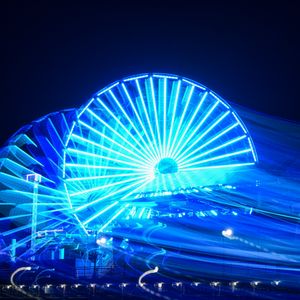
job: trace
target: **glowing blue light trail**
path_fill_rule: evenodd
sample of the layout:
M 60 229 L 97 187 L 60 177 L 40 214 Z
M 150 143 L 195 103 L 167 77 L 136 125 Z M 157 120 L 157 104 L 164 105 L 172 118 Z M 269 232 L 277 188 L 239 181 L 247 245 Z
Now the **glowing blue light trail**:
M 146 107 L 144 97 L 141 91 L 140 85 L 138 80 L 135 80 L 136 85 L 138 90 L 138 94 L 141 100 L 142 105 L 143 107 L 143 111 L 145 115 L 152 137 L 153 140 L 155 145 L 156 151 L 158 158 L 160 158 L 159 146 L 157 144 L 153 129 L 151 123 L 149 116 L 148 111 Z
M 83 225 L 86 225 L 92 221 L 106 212 L 115 206 L 120 202 L 117 201 L 111 204 L 112 205 L 107 206 L 102 210 L 98 212 L 83 222 L 82 221 Z
M 106 223 L 100 228 L 98 232 L 103 232 L 104 229 L 108 227 L 107 226 L 111 224 L 116 218 L 124 212 L 128 205 L 127 203 L 125 206 L 121 207 L 121 209 Z
M 153 83 L 153 79 L 154 78 L 150 77 L 150 81 L 151 93 L 152 97 L 153 109 L 155 117 L 156 131 L 157 131 L 158 141 L 160 157 L 164 156 L 161 154 L 163 153 L 162 148 L 161 136 L 159 122 L 157 112 L 156 102 L 154 88 Z
M 175 135 L 173 139 L 173 142 L 170 150 L 170 154 L 172 154 L 173 150 L 174 147 L 176 142 L 177 142 L 177 138 L 179 133 L 182 128 L 181 127 L 187 111 L 187 109 L 191 99 L 195 86 L 192 86 L 189 91 L 186 102 L 185 103 L 184 109 L 180 118 L 179 122 Z
M 118 85 L 119 85 L 119 82 L 116 82 L 116 83 L 112 85 L 107 88 L 104 89 L 98 93 L 97 92 L 97 96 L 99 96 L 109 91 Z
M 205 156 L 211 153 L 216 151 L 233 144 L 246 138 L 248 136 L 244 135 L 240 137 L 238 137 L 229 141 L 228 142 L 216 147 L 212 149 L 202 153 L 196 156 L 191 157 L 193 158 L 187 159 L 185 161 L 185 165 L 188 162 L 196 160 L 201 157 Z M 252 152 L 252 149 L 251 150 Z
M 170 143 L 173 137 L 173 132 L 174 122 L 176 114 L 177 105 L 179 97 L 180 90 L 181 84 L 181 80 L 180 80 L 177 82 L 176 93 L 173 108 L 171 119 L 171 121 L 170 130 L 168 135 L 169 135 L 167 147 L 167 155 L 169 158 L 170 154 Z
M 147 139 L 148 143 L 152 149 L 154 155 L 156 160 L 158 160 L 159 153 L 158 155 L 157 149 L 155 149 L 153 143 L 150 138 L 147 131 L 135 106 L 127 90 L 126 86 L 122 83 L 122 87 L 125 92 L 126 95 L 134 112 L 136 117 L 138 120 L 139 124 L 141 127 Z M 143 139 L 140 134 L 139 131 L 140 130 L 135 131 L 137 132 L 141 140 L 142 139 Z M 139 93 L 141 93 L 140 91 L 139 89 Z M 144 142 L 146 143 L 145 140 Z M 137 84 L 138 86 L 138 83 Z M 143 106 L 144 108 L 144 105 Z
M 178 151 L 178 153 L 182 153 L 176 157 L 178 160 L 179 161 L 181 157 L 185 154 L 195 145 L 207 135 L 211 131 L 224 119 L 230 114 L 230 111 L 228 111 L 223 114 L 206 130 L 188 147 L 184 150 L 186 151 L 182 151 L 183 149 L 195 134 L 197 132 L 198 128 L 198 125 L 185 141 L 181 147 Z

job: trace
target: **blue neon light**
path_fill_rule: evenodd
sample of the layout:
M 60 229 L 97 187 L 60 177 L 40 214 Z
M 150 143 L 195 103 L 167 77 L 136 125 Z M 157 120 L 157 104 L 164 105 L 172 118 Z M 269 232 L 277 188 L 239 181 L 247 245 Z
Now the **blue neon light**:
M 268 280 L 277 286 L 287 283 L 298 287 L 300 270 L 299 242 L 295 239 L 299 217 L 299 196 L 298 125 L 261 116 L 240 109 L 240 115 L 221 97 L 201 85 L 181 77 L 165 74 L 142 74 L 121 80 L 96 94 L 82 108 L 51 114 L 36 121 L 21 130 L 8 141 L 0 151 L 0 205 L 4 216 L 0 218 L 2 238 L 7 244 L 1 248 L 1 253 L 19 253 L 13 250 L 17 247 L 26 252 L 29 245 L 46 247 L 51 233 L 60 247 L 68 237 L 92 241 L 99 237 L 115 243 L 114 251 L 121 248 L 130 260 L 129 264 L 135 268 L 134 261 L 138 260 L 138 272 L 148 266 L 158 265 L 161 271 L 158 275 L 172 271 L 198 279 L 200 268 L 201 276 L 226 279 L 233 276 L 235 285 L 252 280 L 255 287 Z M 40 174 L 42 179 L 38 184 L 38 190 L 33 188 L 36 183 L 25 181 L 32 174 Z M 118 236 L 126 242 L 126 247 L 119 247 Z M 253 140 L 245 124 L 253 129 Z M 144 253 L 135 252 L 142 244 Z M 112 244 L 99 245 L 99 251 Z M 179 268 L 174 263 L 177 259 L 181 263 Z M 213 282 L 212 286 L 219 286 L 219 282 Z M 12 245 L 10 239 L 18 239 Z M 175 288 L 182 285 L 177 281 Z M 259 154 L 259 166 L 256 149 Z
M 15 153 L 5 163 L 5 167 L 10 171 L 0 176 L 9 187 L 18 185 L 20 190 L 14 192 L 13 200 L 17 200 L 19 195 L 26 196 L 21 189 L 26 189 L 27 197 L 32 193 L 30 183 L 23 183 L 23 174 L 30 173 L 32 164 L 40 167 L 42 180 L 39 188 L 40 198 L 40 207 L 48 205 L 52 208 L 46 214 L 50 220 L 63 219 L 78 225 L 78 229 L 88 235 L 87 227 L 99 222 L 100 231 L 110 230 L 117 220 L 135 215 L 142 220 L 150 219 L 156 212 L 149 203 L 134 204 L 136 195 L 141 194 L 161 195 L 153 198 L 170 197 L 177 191 L 189 194 L 195 188 L 203 186 L 217 185 L 230 176 L 231 169 L 239 170 L 256 164 L 257 156 L 254 144 L 249 133 L 239 117 L 223 99 L 200 84 L 175 75 L 154 73 L 129 77 L 114 83 L 96 93 L 82 108 L 41 119 L 46 124 L 44 132 L 49 132 L 44 141 L 41 132 L 28 134 L 31 145 L 41 149 L 42 153 L 38 155 L 24 147 L 13 146 L 10 153 Z M 54 215 L 54 211 L 63 215 L 58 217 Z M 218 176 L 211 176 L 214 171 Z M 160 204 L 154 203 L 159 208 Z

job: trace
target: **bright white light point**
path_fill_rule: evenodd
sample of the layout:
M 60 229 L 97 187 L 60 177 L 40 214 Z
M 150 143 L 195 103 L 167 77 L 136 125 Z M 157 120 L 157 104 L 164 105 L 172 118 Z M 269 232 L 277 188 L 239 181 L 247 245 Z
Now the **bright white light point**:
M 200 285 L 200 282 L 193 282 L 192 285 L 196 286 L 196 287 Z
M 233 230 L 229 228 L 227 229 L 226 229 L 222 231 L 222 235 L 225 237 L 230 238 L 233 236 Z
M 106 242 L 108 240 L 104 237 L 100 237 L 102 238 L 97 239 L 96 243 L 100 246 L 100 245 L 104 245 Z
M 240 283 L 238 281 L 234 281 L 233 283 L 232 281 L 230 285 L 234 287 L 238 285 L 236 284 Z
M 254 281 L 252 282 L 251 283 L 252 286 L 256 286 L 261 282 L 259 281 Z
M 211 286 L 212 286 L 216 287 L 220 285 L 220 282 L 211 282 Z

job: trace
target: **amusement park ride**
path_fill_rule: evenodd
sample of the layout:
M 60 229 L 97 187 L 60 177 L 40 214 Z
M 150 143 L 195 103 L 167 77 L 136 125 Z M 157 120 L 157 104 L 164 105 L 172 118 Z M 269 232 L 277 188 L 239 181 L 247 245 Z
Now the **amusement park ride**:
M 1 255 L 3 291 L 24 283 L 33 294 L 38 295 L 33 286 L 43 286 L 45 294 L 55 285 L 64 296 L 68 285 L 77 288 L 89 285 L 89 295 L 95 295 L 97 285 L 107 290 L 115 285 L 123 292 L 147 271 L 152 270 L 139 287 L 153 297 L 169 297 L 162 287 L 170 285 L 176 293 L 187 281 L 194 291 L 205 284 L 219 293 L 221 286 L 227 286 L 232 293 L 239 287 L 248 285 L 251 292 L 259 288 L 283 286 L 296 291 L 299 281 L 300 257 L 294 246 L 299 244 L 299 216 L 298 205 L 285 212 L 279 200 L 283 193 L 291 206 L 297 196 L 292 192 L 275 190 L 284 179 L 268 172 L 266 160 L 256 152 L 256 143 L 239 114 L 230 104 L 208 88 L 189 79 L 167 74 L 142 74 L 120 80 L 99 91 L 82 107 L 49 114 L 25 126 L 12 136 L 0 151 Z M 24 267 L 22 275 L 12 284 L 10 275 L 15 269 Z

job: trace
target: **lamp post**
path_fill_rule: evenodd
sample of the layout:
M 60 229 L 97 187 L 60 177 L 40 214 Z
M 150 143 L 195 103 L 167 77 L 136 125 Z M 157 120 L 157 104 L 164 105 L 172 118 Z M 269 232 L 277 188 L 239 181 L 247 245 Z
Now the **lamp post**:
M 37 226 L 37 218 L 38 198 L 38 190 L 39 184 L 41 181 L 41 175 L 40 175 L 36 173 L 31 173 L 33 174 L 27 174 L 26 177 L 26 181 L 31 182 L 33 182 L 33 187 L 32 212 L 31 231 L 31 243 L 30 247 L 32 252 L 34 253 L 35 249 L 36 230 Z M 36 257 L 32 256 L 32 260 L 35 260 L 35 258 Z

